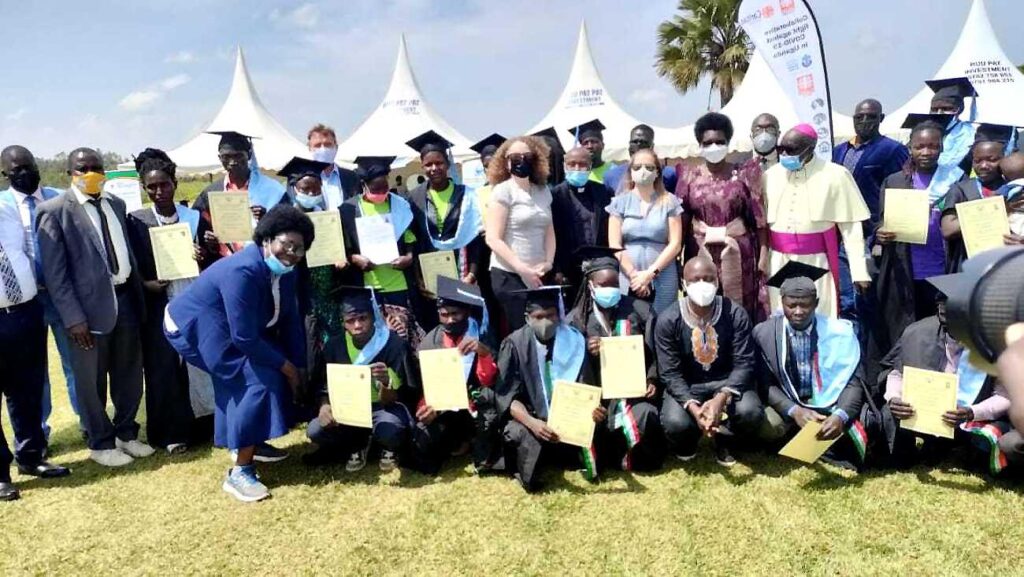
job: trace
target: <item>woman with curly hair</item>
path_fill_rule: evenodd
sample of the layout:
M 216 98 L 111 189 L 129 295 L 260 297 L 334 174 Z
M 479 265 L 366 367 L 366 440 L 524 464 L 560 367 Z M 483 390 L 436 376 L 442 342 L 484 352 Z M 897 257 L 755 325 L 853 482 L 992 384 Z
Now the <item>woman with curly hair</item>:
M 716 265 L 722 294 L 745 309 L 754 324 L 766 319 L 769 307 L 766 284 L 768 264 L 768 229 L 762 194 L 760 165 L 756 163 L 734 164 L 726 160 L 733 131 L 731 120 L 723 114 L 711 112 L 699 117 L 695 126 L 695 136 L 700 145 L 701 162 L 695 165 L 683 163 L 677 167 L 678 181 L 675 192 L 684 211 L 684 230 L 692 230 L 685 243 L 685 259 L 700 255 L 710 258 Z
M 287 434 L 292 420 L 290 413 L 292 396 L 298 393 L 302 379 L 299 368 L 306 362 L 303 322 L 296 293 L 296 275 L 291 273 L 314 241 L 314 229 L 309 217 L 294 207 L 282 204 L 267 212 L 257 225 L 252 241 L 242 251 L 217 261 L 167 307 L 164 317 L 164 332 L 169 342 L 186 361 L 210 373 L 213 379 L 216 405 L 215 418 L 215 445 L 228 448 L 234 454 L 234 466 L 227 472 L 222 489 L 243 502 L 259 501 L 271 496 L 256 474 L 253 464 L 260 448 L 270 448 L 266 440 Z
M 488 180 L 494 185 L 486 217 L 486 241 L 492 252 L 490 271 L 493 291 L 502 306 L 509 333 L 525 325 L 525 295 L 519 291 L 536 288 L 544 284 L 542 278 L 552 270 L 555 251 L 555 233 L 551 213 L 552 196 L 547 184 L 549 148 L 541 138 L 530 136 L 520 136 L 507 141 L 498 148 L 488 167 Z

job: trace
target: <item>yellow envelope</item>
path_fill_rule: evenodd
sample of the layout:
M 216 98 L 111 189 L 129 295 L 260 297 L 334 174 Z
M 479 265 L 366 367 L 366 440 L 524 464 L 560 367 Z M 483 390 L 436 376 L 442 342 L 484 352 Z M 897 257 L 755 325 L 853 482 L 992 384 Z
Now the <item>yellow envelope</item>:
M 437 277 L 442 276 L 447 277 L 452 279 L 459 280 L 459 277 L 453 251 L 441 251 L 419 254 L 420 269 L 425 286 L 429 292 L 436 295 L 437 289 Z
M 307 251 L 305 257 L 308 268 L 314 268 L 329 265 L 344 261 L 346 257 L 340 213 L 334 210 L 317 212 L 307 213 L 314 226 L 315 234 L 315 242 Z
M 553 389 L 547 425 L 558 434 L 560 442 L 585 448 L 590 447 L 593 441 L 595 426 L 592 415 L 594 410 L 599 406 L 601 399 L 601 388 L 568 381 L 556 380 Z
M 157 277 L 160 280 L 169 281 L 199 277 L 199 268 L 194 256 L 194 245 L 190 226 L 185 223 L 150 228 L 149 231 Z
M 969 258 L 987 250 L 1004 246 L 1003 236 L 1010 232 L 1005 200 L 1001 195 L 973 201 L 959 203 L 955 206 L 967 254 Z
M 445 349 L 423 350 L 418 353 L 423 385 L 425 402 L 435 410 L 461 410 L 469 408 L 468 396 L 462 358 L 458 348 Z
M 212 192 L 207 195 L 214 233 L 222 243 L 242 243 L 251 241 L 253 233 L 253 217 L 250 207 L 248 194 L 232 192 Z
M 897 242 L 917 244 L 926 244 L 931 211 L 929 195 L 927 190 L 902 189 L 887 189 L 885 193 L 884 220 L 881 230 L 888 232 L 895 233 Z
M 371 377 L 371 372 L 369 366 L 355 365 L 327 364 L 328 395 L 331 406 L 332 413 L 336 421 L 346 425 L 365 428 L 372 428 L 372 414 L 371 399 L 372 387 L 376 386 Z
M 788 457 L 810 464 L 815 462 L 841 437 L 828 441 L 817 440 L 816 436 L 822 427 L 820 422 L 810 421 L 780 450 L 779 454 Z
M 904 367 L 902 400 L 911 405 L 915 414 L 909 419 L 901 421 L 900 427 L 921 433 L 950 439 L 954 438 L 954 429 L 943 421 L 942 417 L 945 412 L 955 410 L 957 406 L 958 376 L 954 374 L 925 370 L 913 367 Z
M 624 399 L 645 397 L 647 389 L 646 366 L 643 335 L 633 335 L 631 336 L 607 337 L 601 338 L 600 360 L 602 399 Z

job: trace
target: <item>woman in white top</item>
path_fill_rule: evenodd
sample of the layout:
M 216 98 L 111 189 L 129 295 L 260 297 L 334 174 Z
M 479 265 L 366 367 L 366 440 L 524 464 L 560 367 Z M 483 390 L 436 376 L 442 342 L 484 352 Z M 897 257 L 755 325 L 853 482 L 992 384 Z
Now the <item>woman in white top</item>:
M 502 306 L 509 333 L 525 324 L 525 301 L 522 293 L 515 292 L 542 286 L 544 277 L 552 270 L 555 251 L 555 234 L 551 214 L 551 193 L 547 184 L 549 147 L 538 137 L 522 136 L 508 140 L 498 148 L 487 168 L 488 179 L 493 186 L 486 217 L 486 241 L 491 250 L 490 273 L 494 294 Z

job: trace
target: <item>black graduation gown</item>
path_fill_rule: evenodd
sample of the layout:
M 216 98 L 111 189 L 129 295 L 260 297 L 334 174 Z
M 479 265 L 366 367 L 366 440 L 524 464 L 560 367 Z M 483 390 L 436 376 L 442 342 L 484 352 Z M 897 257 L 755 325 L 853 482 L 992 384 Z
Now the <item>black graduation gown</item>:
M 339 208 L 341 216 L 346 255 L 351 259 L 351 255 L 360 253 L 355 219 L 360 216 L 359 205 L 362 195 L 357 195 L 344 201 Z M 422 216 L 411 202 L 410 207 L 413 214 L 413 220 L 409 228 L 417 238 L 416 242 L 408 243 L 401 240 L 397 241 L 399 255 L 403 255 L 411 251 L 413 252 L 413 265 L 404 270 L 407 285 L 410 294 L 418 292 L 416 288 L 416 276 L 418 248 L 419 239 L 423 238 L 422 225 Z M 356 266 L 349 266 L 341 275 L 342 284 L 353 286 L 365 286 L 363 273 Z
M 556 246 L 553 268 L 555 272 L 564 274 L 570 285 L 575 288 L 579 287 L 582 281 L 582 274 L 575 251 L 582 246 L 608 246 L 608 214 L 605 209 L 611 203 L 612 192 L 602 184 L 588 180 L 582 188 L 572 186 L 566 181 L 552 188 L 552 202 L 551 206 L 552 218 L 555 224 Z
M 212 219 L 209 208 L 208 193 L 213 192 L 224 192 L 224 178 L 215 178 L 193 201 L 191 208 L 200 212 L 201 216 L 197 228 L 197 237 L 204 257 L 203 261 L 200 265 L 201 270 L 205 270 L 222 257 L 221 253 L 213 253 L 207 250 L 202 240 L 205 236 L 205 232 L 213 230 Z M 288 195 L 284 194 L 278 204 L 290 205 L 292 203 Z M 268 212 L 272 207 L 264 207 Z
M 418 368 L 415 359 L 407 342 L 396 333 L 389 330 L 389 337 L 384 347 L 371 361 L 371 363 L 382 362 L 397 374 L 403 384 L 397 389 L 398 400 L 408 408 L 411 414 L 415 414 L 419 402 L 422 397 Z M 345 333 L 328 338 L 324 346 L 322 361 L 318 364 L 315 381 L 322 396 L 327 396 L 326 364 L 353 364 L 353 360 L 349 356 Z
M 943 216 L 956 215 L 956 204 L 963 202 L 978 200 L 983 198 L 979 192 L 976 179 L 966 179 L 954 184 L 946 195 L 944 203 Z M 967 254 L 962 235 L 946 240 L 946 273 L 951 274 L 961 272 L 963 262 L 967 260 Z

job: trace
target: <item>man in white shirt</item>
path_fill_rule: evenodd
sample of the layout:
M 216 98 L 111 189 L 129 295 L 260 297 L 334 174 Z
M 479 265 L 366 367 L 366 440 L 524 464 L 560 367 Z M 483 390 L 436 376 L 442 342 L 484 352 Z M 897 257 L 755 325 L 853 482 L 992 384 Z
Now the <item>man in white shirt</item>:
M 50 327 L 59 355 L 72 408 L 78 414 L 74 383 L 74 375 L 71 364 L 71 342 L 60 321 L 60 316 L 43 284 L 35 225 L 38 206 L 44 202 L 60 195 L 62 190 L 40 186 L 40 173 L 35 159 L 31 152 L 23 146 L 11 145 L 0 152 L 0 173 L 10 181 L 10 188 L 0 192 L 0 196 L 10 196 L 19 213 L 25 236 L 25 251 L 35 264 L 35 277 L 39 286 L 37 297 L 43 309 L 45 323 Z M 48 370 L 44 380 L 43 401 L 43 430 L 48 439 L 50 430 L 47 422 L 52 409 Z
M 154 450 L 137 440 L 139 426 L 135 419 L 142 396 L 142 363 L 140 345 L 140 326 L 144 312 L 141 280 L 125 235 L 126 219 L 124 201 L 103 192 L 104 173 L 102 159 L 95 150 L 81 148 L 72 152 L 68 160 L 72 183 L 70 189 L 60 197 L 44 202 L 39 208 L 37 232 L 46 286 L 73 342 L 72 359 L 82 428 L 86 433 L 92 460 L 106 466 L 125 466 L 135 457 L 148 457 Z M 107 377 L 110 395 L 115 410 L 113 421 L 106 415 Z
M 42 307 L 36 297 L 37 291 L 33 262 L 24 249 L 24 232 L 13 197 L 4 196 L 0 198 L 0 376 L 0 393 L 7 398 L 8 411 L 16 440 L 15 455 L 11 453 L 0 427 L 0 502 L 19 499 L 19 492 L 11 482 L 9 467 L 13 460 L 17 460 L 19 471 L 25 474 L 48 478 L 68 475 L 70 470 L 45 462 L 46 439 L 42 429 L 42 391 L 46 370 L 46 332 Z
M 316 124 L 307 133 L 307 143 L 311 156 L 315 160 L 330 164 L 321 175 L 323 193 L 328 209 L 337 209 L 344 201 L 361 192 L 361 184 L 355 172 L 338 166 L 335 161 L 338 150 L 337 138 L 334 129 L 323 124 Z

